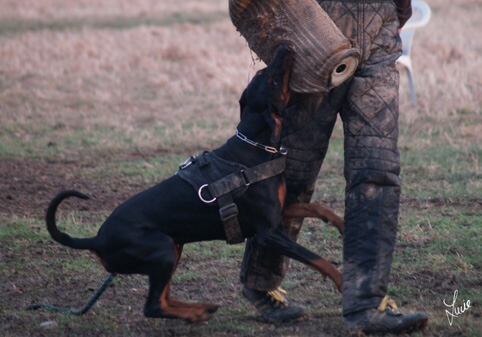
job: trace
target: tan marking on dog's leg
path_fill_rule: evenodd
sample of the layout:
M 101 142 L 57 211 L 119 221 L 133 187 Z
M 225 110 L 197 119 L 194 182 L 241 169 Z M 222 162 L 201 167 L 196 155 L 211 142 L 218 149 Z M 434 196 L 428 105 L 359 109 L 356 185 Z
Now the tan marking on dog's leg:
M 308 262 L 308 266 L 319 272 L 324 276 L 328 276 L 334 283 L 339 291 L 342 292 L 342 275 L 338 269 L 325 259 L 320 257 L 319 259 Z
M 344 222 L 342 218 L 337 215 L 334 211 L 322 205 L 313 203 L 306 204 L 298 203 L 293 203 L 286 207 L 283 213 L 283 217 L 288 218 L 317 218 L 322 220 L 337 228 L 341 235 L 343 234 L 344 228 Z
M 173 317 L 177 318 L 182 319 L 190 323 L 196 323 L 206 321 L 211 317 L 211 312 L 207 311 L 204 307 L 199 307 L 193 306 L 189 303 L 184 303 L 187 305 L 180 305 L 182 302 L 174 299 L 170 297 L 170 282 L 164 289 L 160 297 L 159 302 L 160 308 L 163 314 L 167 317 Z
M 191 323 L 206 321 L 210 318 L 211 314 L 215 312 L 218 308 L 218 306 L 210 303 L 192 303 L 180 301 L 171 297 L 170 286 L 171 288 L 171 279 L 164 289 L 160 299 L 160 305 L 161 309 L 165 314 L 174 316 L 185 320 Z M 182 253 L 183 245 L 179 244 L 175 246 L 177 255 L 175 266 L 172 275 L 177 268 Z

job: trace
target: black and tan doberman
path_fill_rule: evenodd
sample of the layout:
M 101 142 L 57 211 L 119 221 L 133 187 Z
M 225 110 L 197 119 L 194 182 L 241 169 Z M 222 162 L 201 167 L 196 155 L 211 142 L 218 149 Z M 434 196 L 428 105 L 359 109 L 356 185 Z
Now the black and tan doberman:
M 87 199 L 86 195 L 76 191 L 63 191 L 50 202 L 46 217 L 48 230 L 55 241 L 72 248 L 92 250 L 99 258 L 106 270 L 112 274 L 143 274 L 149 276 L 149 290 L 143 313 L 148 317 L 180 318 L 190 322 L 207 321 L 219 306 L 213 304 L 181 302 L 170 297 L 170 281 L 180 259 L 183 245 L 191 242 L 211 240 L 228 240 L 223 220 L 235 219 L 242 237 L 255 237 L 261 245 L 305 264 L 331 279 L 341 292 L 342 277 L 339 271 L 330 263 L 316 254 L 304 248 L 291 239 L 283 228 L 283 217 L 317 217 L 336 226 L 342 232 L 344 223 L 334 212 L 325 207 L 315 204 L 293 204 L 285 207 L 285 185 L 282 173 L 283 166 L 274 169 L 274 173 L 253 182 L 253 177 L 264 174 L 257 171 L 265 165 L 277 161 L 282 163 L 283 149 L 279 147 L 283 115 L 290 97 L 289 82 L 293 54 L 288 47 L 281 45 L 268 66 L 256 74 L 246 88 L 240 100 L 241 116 L 235 135 L 222 146 L 210 152 L 208 158 L 194 158 L 183 165 L 182 169 L 197 161 L 204 161 L 201 165 L 210 166 L 209 158 L 217 157 L 222 162 L 242 167 L 234 176 L 244 181 L 228 193 L 234 201 L 226 205 L 228 212 L 220 215 L 220 208 L 212 205 L 217 197 L 216 188 L 222 189 L 231 182 L 211 186 L 209 181 L 197 190 L 179 173 L 134 196 L 116 208 L 103 224 L 94 238 L 73 238 L 57 229 L 54 215 L 61 201 L 72 196 Z M 220 192 L 217 196 L 222 197 L 224 192 Z

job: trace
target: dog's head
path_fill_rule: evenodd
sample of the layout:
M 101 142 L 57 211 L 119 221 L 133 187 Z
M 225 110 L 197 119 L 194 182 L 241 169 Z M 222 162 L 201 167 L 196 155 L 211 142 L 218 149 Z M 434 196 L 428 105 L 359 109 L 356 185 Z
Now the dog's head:
M 258 71 L 242 94 L 240 101 L 241 115 L 247 107 L 251 111 L 262 115 L 273 130 L 272 135 L 272 142 L 278 142 L 281 135 L 281 129 L 284 112 L 290 98 L 289 82 L 293 60 L 293 53 L 287 45 L 280 45 L 271 61 L 267 67 Z

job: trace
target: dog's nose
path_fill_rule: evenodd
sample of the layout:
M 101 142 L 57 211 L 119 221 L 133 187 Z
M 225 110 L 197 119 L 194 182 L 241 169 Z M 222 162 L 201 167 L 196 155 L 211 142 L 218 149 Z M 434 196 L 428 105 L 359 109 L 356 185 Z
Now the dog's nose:
M 278 68 L 285 72 L 291 69 L 294 56 L 294 53 L 290 47 L 286 45 L 283 44 L 278 47 L 274 56 L 269 65 L 270 68 Z

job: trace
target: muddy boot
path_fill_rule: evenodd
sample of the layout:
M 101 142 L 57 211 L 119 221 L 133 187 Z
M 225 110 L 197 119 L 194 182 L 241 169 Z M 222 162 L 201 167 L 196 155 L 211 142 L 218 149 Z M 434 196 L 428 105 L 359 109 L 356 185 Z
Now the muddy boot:
M 295 321 L 304 320 L 309 318 L 309 314 L 307 310 L 304 306 L 292 304 L 285 298 L 286 291 L 279 287 L 277 289 L 270 291 L 259 291 L 250 289 L 246 287 L 243 287 L 243 294 L 253 306 L 255 306 L 258 311 L 265 320 L 272 323 L 279 322 Z
M 378 308 L 374 308 L 365 310 L 345 316 L 345 327 L 349 334 L 360 330 L 365 333 L 374 334 L 380 333 L 401 334 L 408 334 L 419 331 L 424 329 L 428 321 L 428 316 L 424 313 L 417 313 L 405 315 L 398 312 L 395 302 L 386 296 Z

